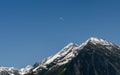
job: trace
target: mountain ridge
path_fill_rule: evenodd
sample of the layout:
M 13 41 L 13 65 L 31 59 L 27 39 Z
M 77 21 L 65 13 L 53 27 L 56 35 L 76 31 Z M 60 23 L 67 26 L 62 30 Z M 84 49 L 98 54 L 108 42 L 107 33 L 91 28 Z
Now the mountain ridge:
M 75 58 L 80 56 L 80 57 L 82 60 L 81 56 L 82 57 L 81 55 L 84 55 L 80 53 L 83 52 L 83 54 L 85 50 L 86 51 L 85 53 L 91 49 L 93 45 L 93 49 L 94 49 L 95 46 L 97 50 L 98 49 L 100 48 L 101 50 L 105 50 L 106 54 L 106 55 L 111 52 L 114 47 L 114 51 L 115 53 L 118 52 L 120 53 L 118 50 L 120 49 L 120 47 L 108 41 L 104 40 L 100 38 L 90 37 L 92 38 L 90 38 L 86 41 L 80 45 L 74 44 L 75 43 L 70 43 L 62 49 L 57 53 L 56 54 L 45 59 L 40 62 L 37 63 L 32 66 L 29 66 L 25 68 L 19 69 L 21 70 L 15 70 L 18 71 L 18 75 L 23 75 L 27 74 L 28 75 L 37 75 L 35 74 L 40 75 L 38 74 L 43 75 L 47 75 L 47 71 L 48 73 L 53 70 L 54 72 L 54 68 L 58 67 L 56 68 L 58 68 L 67 64 L 70 62 L 71 63 Z M 90 48 L 86 49 L 84 48 L 88 48 L 87 47 L 89 44 Z M 13 73 L 14 74 L 8 74 L 11 75 L 17 75 Z M 87 75 L 84 73 L 83 71 L 83 75 Z M 78 75 L 76 74 L 70 74 L 73 75 Z M 93 52 L 94 53 L 95 50 L 93 50 Z M 77 59 L 77 60 L 82 61 L 78 59 Z M 80 75 L 80 73 L 77 74 Z M 45 71 L 46 73 L 44 73 Z M 5 75 L 4 73 L 3 75 Z M 104 56 L 104 53 L 103 54 Z M 91 55 L 90 56 L 91 58 Z M 9 73 L 9 70 L 8 71 Z M 64 73 L 64 70 L 63 71 Z

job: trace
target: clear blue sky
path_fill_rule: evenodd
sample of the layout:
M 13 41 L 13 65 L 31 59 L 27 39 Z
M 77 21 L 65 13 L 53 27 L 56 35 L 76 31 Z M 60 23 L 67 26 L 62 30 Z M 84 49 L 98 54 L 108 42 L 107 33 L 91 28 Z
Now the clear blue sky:
M 104 38 L 117 44 L 120 45 L 120 0 L 0 0 L 0 66 L 13 66 L 19 68 L 24 67 L 28 64 L 32 65 L 36 62 L 39 61 L 48 56 L 54 54 L 70 42 L 74 42 L 75 43 L 80 44 L 92 36 L 103 38 Z

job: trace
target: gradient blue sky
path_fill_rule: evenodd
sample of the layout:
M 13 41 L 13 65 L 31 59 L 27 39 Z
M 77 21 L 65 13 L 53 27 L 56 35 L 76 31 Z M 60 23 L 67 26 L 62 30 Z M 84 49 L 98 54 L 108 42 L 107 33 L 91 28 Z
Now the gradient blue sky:
M 32 65 L 36 62 L 39 61 L 48 56 L 56 53 L 57 52 L 66 45 L 71 42 L 75 43 L 80 44 L 92 36 L 97 37 L 104 38 L 117 44 L 120 45 L 120 0 L 0 0 L 0 66 L 13 66 L 19 68 L 24 67 L 28 64 Z

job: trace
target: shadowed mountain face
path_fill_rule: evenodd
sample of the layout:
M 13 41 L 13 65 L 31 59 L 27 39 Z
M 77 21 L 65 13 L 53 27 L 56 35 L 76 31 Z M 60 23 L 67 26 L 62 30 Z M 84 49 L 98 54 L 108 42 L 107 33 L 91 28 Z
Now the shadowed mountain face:
M 47 69 L 37 70 L 37 72 L 36 73 L 32 73 L 29 75 L 120 75 L 120 48 L 117 46 L 111 43 L 104 40 L 101 42 L 102 41 L 97 41 L 93 39 L 94 40 L 88 40 L 85 44 L 81 50 L 81 48 L 77 48 L 78 50 L 77 49 L 78 54 L 74 57 L 67 63 L 62 65 L 57 65 L 57 63 L 53 63 L 53 62 L 48 65 L 50 66 L 47 66 Z M 98 38 L 97 40 L 99 40 Z
M 0 75 L 120 75 L 120 47 L 112 43 L 102 39 L 94 38 L 90 38 L 85 42 L 80 45 L 78 45 L 71 43 L 66 46 L 59 52 L 52 56 L 47 58 L 42 61 L 37 63 L 32 66 L 27 66 L 27 67 L 20 70 L 16 70 L 13 68 L 0 68 Z

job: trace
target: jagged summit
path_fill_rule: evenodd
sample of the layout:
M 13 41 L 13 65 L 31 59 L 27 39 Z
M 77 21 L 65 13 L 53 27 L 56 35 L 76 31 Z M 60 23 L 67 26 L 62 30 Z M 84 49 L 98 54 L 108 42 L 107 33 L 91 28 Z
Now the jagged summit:
M 101 38 L 92 37 L 90 38 L 85 42 L 88 43 L 89 42 L 94 44 L 97 45 L 95 44 L 107 45 L 114 45 L 112 43 L 108 41 Z
M 70 42 L 72 43 L 70 43 L 66 46 L 63 48 L 68 48 L 72 46 L 79 46 L 77 44 Z
M 81 48 L 88 44 L 89 43 L 91 43 L 95 45 L 97 44 L 106 45 L 114 45 L 114 44 L 104 39 L 95 37 L 90 37 L 88 40 L 79 45 L 78 45 L 74 43 L 70 43 L 61 50 L 63 50 L 70 47 L 77 47 Z

